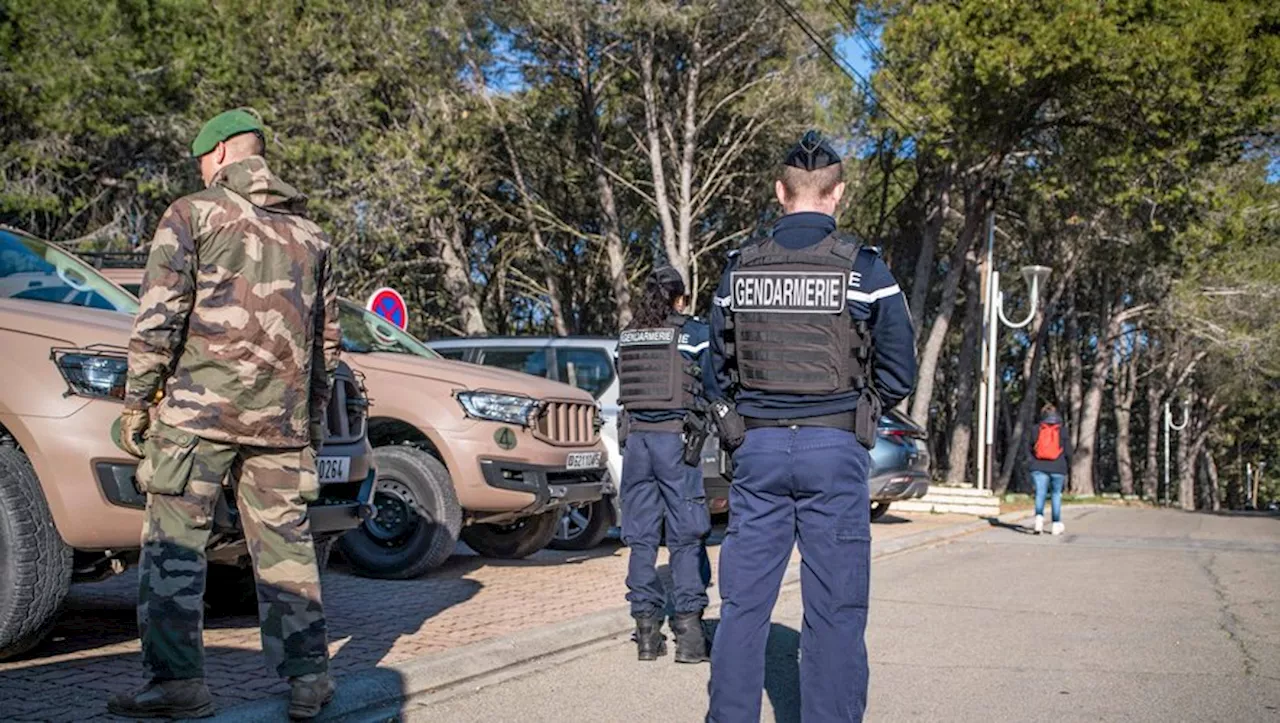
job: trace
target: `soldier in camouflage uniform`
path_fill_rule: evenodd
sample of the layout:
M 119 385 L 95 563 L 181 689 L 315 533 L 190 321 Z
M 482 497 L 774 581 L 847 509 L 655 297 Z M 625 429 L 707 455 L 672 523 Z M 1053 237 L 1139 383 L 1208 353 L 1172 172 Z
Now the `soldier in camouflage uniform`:
M 142 458 L 136 478 L 148 494 L 140 567 L 138 615 L 144 665 L 151 682 L 134 693 L 111 697 L 108 707 L 113 713 L 132 717 L 211 716 L 214 705 L 203 679 L 202 617 L 207 545 L 225 478 L 237 485 L 237 503 L 256 574 L 263 648 L 270 665 L 291 683 L 290 716 L 313 717 L 333 695 L 319 576 L 305 505 L 319 494 L 314 455 L 324 437 L 322 422 L 338 360 L 340 338 L 328 240 L 318 226 L 303 216 L 305 198 L 267 169 L 259 121 L 244 111 L 229 111 L 209 121 L 191 147 L 208 188 L 178 200 L 164 213 L 152 243 L 138 313 L 129 346 L 127 394 L 121 420 L 122 445 Z

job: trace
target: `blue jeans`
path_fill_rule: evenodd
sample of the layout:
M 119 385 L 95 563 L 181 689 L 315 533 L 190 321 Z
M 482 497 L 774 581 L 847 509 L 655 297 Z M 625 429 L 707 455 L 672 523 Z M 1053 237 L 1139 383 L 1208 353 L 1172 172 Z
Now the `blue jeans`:
M 712 723 L 759 723 L 762 689 L 765 679 L 765 653 L 773 608 L 794 546 L 798 541 L 801 555 L 801 588 L 804 613 L 800 638 L 801 721 L 854 723 L 863 720 L 869 676 L 864 634 L 868 614 L 870 554 L 869 498 L 867 478 L 870 457 L 850 431 L 815 427 L 750 429 L 741 448 L 734 453 L 734 479 L 730 491 L 731 520 L 720 552 L 719 579 L 723 604 L 712 650 L 709 711 L 706 720 Z
M 1043 515 L 1046 495 L 1052 484 L 1052 522 L 1061 522 L 1061 500 L 1066 477 L 1064 474 L 1032 470 L 1031 475 L 1035 488 L 1035 515 Z
M 672 607 L 676 613 L 701 612 L 708 604 L 706 591 L 710 575 L 710 566 L 705 546 L 710 524 L 700 467 L 683 465 L 681 433 L 676 432 L 636 431 L 628 436 L 623 452 L 622 480 L 620 485 L 623 541 L 631 548 L 626 583 L 633 616 L 662 615 L 666 605 L 666 595 L 656 569 L 658 551 L 664 524 L 673 586 Z

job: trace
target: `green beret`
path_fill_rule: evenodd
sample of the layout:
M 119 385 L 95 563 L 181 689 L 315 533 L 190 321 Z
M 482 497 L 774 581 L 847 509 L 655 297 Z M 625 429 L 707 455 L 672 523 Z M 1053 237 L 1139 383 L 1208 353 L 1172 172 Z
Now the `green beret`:
M 198 158 L 212 151 L 218 143 L 237 135 L 249 132 L 256 132 L 262 135 L 263 127 L 260 121 L 247 111 L 237 109 L 224 112 L 206 122 L 193 142 L 191 148 L 192 158 Z

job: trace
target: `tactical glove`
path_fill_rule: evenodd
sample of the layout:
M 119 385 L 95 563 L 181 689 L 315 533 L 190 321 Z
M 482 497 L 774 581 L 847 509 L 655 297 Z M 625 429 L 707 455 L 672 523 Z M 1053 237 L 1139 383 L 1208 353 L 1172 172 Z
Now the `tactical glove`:
M 326 437 L 326 426 L 322 420 L 312 420 L 310 423 L 310 430 L 309 445 L 313 451 L 318 453 L 323 444 Z
M 129 454 L 140 459 L 145 456 L 144 448 L 145 438 L 150 422 L 150 409 L 138 409 L 126 408 L 120 414 L 120 446 Z

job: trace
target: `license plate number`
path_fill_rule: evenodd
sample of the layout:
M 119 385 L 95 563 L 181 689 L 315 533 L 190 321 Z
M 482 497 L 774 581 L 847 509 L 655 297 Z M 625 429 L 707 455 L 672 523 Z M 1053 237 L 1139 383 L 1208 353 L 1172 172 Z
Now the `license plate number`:
M 566 469 L 571 470 L 593 469 L 600 466 L 601 452 L 578 452 L 568 454 L 566 460 Z
M 350 475 L 350 468 L 351 460 L 347 457 L 318 457 L 316 461 L 316 468 L 320 482 L 346 482 Z

